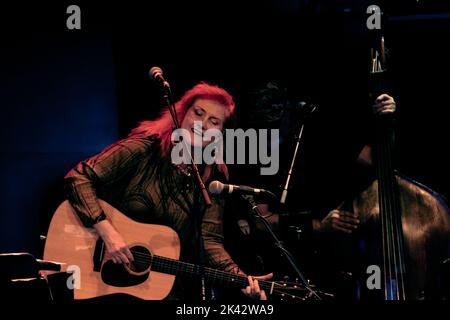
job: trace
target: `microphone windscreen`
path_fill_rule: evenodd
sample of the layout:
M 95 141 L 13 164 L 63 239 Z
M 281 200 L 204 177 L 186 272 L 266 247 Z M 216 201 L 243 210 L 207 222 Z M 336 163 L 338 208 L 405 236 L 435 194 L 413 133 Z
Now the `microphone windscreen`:
M 158 74 L 162 75 L 162 69 L 156 66 L 150 69 L 149 74 L 152 79 L 155 79 Z
M 216 180 L 214 181 L 212 181 L 209 185 L 209 189 L 210 193 L 215 194 L 219 194 L 223 191 L 224 187 L 223 183 L 220 182 Z

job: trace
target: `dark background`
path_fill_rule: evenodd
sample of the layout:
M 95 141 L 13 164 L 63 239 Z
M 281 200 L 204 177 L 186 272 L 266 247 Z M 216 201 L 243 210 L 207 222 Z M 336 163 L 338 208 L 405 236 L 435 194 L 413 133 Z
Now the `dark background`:
M 320 108 L 305 129 L 305 139 L 295 173 L 290 201 L 312 205 L 319 202 L 323 208 L 332 208 L 343 195 L 350 167 L 362 144 L 370 134 L 367 123 L 369 46 L 366 8 L 374 1 L 336 1 L 266 0 L 244 5 L 236 1 L 168 1 L 143 4 L 139 1 L 116 4 L 85 1 L 2 5 L 0 10 L 1 132 L 0 252 L 26 251 L 40 256 L 43 247 L 38 235 L 45 234 L 52 214 L 63 199 L 62 178 L 75 164 L 127 134 L 140 120 L 156 116 L 162 107 L 159 89 L 148 77 L 148 70 L 155 65 L 162 67 L 176 97 L 201 80 L 217 83 L 234 94 L 244 127 L 249 108 L 247 104 L 249 92 L 274 79 L 288 90 L 288 96 L 317 104 Z M 434 189 L 445 197 L 449 197 L 447 139 L 450 131 L 447 115 L 450 65 L 447 60 L 450 54 L 447 44 L 450 34 L 450 6 L 437 1 L 391 1 L 381 6 L 386 15 L 386 45 L 389 49 L 390 92 L 398 103 L 396 168 L 408 176 Z M 72 3 L 81 7 L 81 30 L 68 30 L 66 9 Z M 283 181 L 285 169 L 284 165 L 275 180 Z

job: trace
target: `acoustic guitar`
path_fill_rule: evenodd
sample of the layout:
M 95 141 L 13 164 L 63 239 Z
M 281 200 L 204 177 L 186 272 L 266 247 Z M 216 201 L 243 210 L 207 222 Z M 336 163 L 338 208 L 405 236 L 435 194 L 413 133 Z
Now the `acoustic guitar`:
M 72 279 L 75 299 L 85 299 L 119 293 L 127 294 L 146 300 L 161 300 L 167 297 L 172 288 L 176 276 L 198 277 L 199 266 L 193 264 L 179 261 L 180 249 L 180 242 L 177 233 L 169 227 L 160 225 L 139 223 L 127 217 L 119 211 L 104 201 L 100 200 L 100 204 L 108 218 L 124 239 L 133 255 L 135 261 L 129 266 L 115 264 L 108 256 L 104 243 L 93 228 L 85 227 L 68 201 L 64 201 L 57 209 L 50 223 L 44 253 L 44 259 L 63 263 L 63 271 L 68 270 L 73 272 Z M 296 299 L 305 300 L 310 292 L 298 284 L 289 284 L 285 282 L 265 281 L 259 281 L 260 286 L 268 295 L 277 296 L 282 299 Z M 246 276 L 236 274 L 210 268 L 204 268 L 205 281 L 212 285 L 244 288 L 249 284 Z

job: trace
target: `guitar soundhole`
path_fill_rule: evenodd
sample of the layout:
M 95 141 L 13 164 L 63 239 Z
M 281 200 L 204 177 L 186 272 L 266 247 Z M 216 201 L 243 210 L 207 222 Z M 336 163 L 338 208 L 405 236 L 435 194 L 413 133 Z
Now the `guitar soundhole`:
M 123 264 L 115 264 L 113 261 L 109 260 L 104 263 L 101 272 L 101 276 L 104 283 L 112 286 L 121 287 L 135 286 L 144 282 L 147 280 L 150 272 L 151 260 L 151 252 L 147 248 L 140 246 L 135 246 L 130 248 L 134 258 L 134 262 L 130 267 L 131 273 Z M 139 274 L 132 274 L 137 273 Z

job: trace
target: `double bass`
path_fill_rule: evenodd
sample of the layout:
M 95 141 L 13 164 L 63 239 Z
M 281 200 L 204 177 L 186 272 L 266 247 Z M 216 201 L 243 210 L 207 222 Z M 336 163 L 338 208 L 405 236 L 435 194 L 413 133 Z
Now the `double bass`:
M 369 162 L 375 173 L 372 180 L 361 190 L 344 202 L 342 208 L 359 218 L 360 226 L 357 231 L 350 235 L 336 235 L 334 246 L 335 258 L 340 259 L 340 273 L 348 275 L 351 280 L 342 291 L 356 300 L 401 300 L 448 299 L 449 289 L 448 277 L 450 249 L 450 210 L 441 196 L 427 187 L 401 174 L 394 169 L 392 156 L 394 141 L 394 114 L 374 115 L 375 139 L 372 148 L 367 148 L 371 154 Z M 370 75 L 372 82 L 372 92 L 374 97 L 384 91 L 385 71 L 384 37 L 381 36 L 377 47 L 371 49 L 372 55 Z

